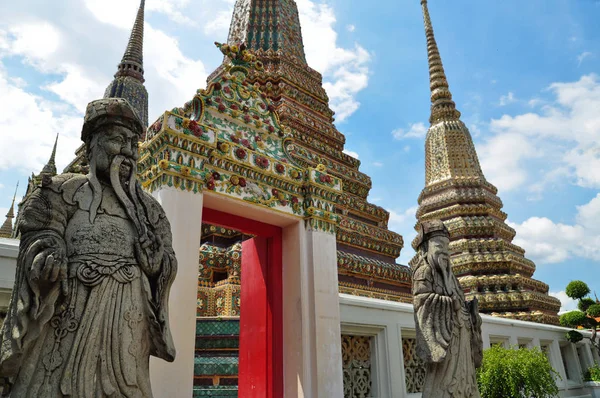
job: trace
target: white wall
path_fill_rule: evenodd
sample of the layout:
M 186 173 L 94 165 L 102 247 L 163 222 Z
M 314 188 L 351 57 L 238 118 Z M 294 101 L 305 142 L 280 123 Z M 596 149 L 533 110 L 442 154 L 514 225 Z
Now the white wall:
M 421 394 L 407 394 L 402 349 L 402 337 L 415 337 L 414 309 L 412 305 L 362 297 L 340 294 L 340 309 L 342 328 L 342 333 L 367 336 L 373 336 L 376 347 L 385 347 L 385 351 L 373 360 L 372 378 L 374 398 L 391 398 L 420 397 Z M 591 397 L 600 393 L 600 387 L 594 387 L 588 384 L 584 384 L 581 378 L 582 369 L 594 358 L 592 348 L 586 339 L 576 346 L 566 340 L 565 335 L 570 329 L 554 326 L 505 319 L 482 315 L 483 321 L 482 329 L 484 349 L 489 348 L 491 343 L 502 343 L 507 346 L 523 344 L 529 347 L 549 346 L 551 364 L 560 375 L 562 380 L 557 381 L 561 397 Z M 571 378 L 567 380 L 561 352 L 561 345 L 563 350 Z M 578 348 L 583 357 L 583 366 L 579 362 Z
M 15 279 L 16 261 L 18 254 L 19 240 L 0 238 L 0 310 L 4 311 L 7 309 Z

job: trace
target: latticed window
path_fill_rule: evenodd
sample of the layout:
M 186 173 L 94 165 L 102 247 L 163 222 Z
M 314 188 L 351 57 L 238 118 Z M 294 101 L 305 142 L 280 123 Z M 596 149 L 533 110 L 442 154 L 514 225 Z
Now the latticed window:
M 416 338 L 403 338 L 402 341 L 403 346 L 404 366 L 406 378 L 406 388 L 408 393 L 421 393 L 425 379 L 426 373 L 425 363 L 416 355 Z
M 372 337 L 364 336 L 342 335 L 343 380 L 344 386 L 344 398 L 367 398 L 371 397 L 372 380 L 371 377 L 371 345 Z

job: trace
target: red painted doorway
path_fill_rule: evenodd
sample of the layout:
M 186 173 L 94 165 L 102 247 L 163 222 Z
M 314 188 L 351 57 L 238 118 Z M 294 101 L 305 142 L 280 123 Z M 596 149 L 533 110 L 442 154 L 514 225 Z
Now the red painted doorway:
M 282 230 L 278 227 L 211 209 L 203 208 L 203 222 L 236 230 L 256 237 L 242 242 L 242 261 L 239 357 L 238 396 L 245 398 L 279 398 L 283 396 L 283 361 L 282 258 Z

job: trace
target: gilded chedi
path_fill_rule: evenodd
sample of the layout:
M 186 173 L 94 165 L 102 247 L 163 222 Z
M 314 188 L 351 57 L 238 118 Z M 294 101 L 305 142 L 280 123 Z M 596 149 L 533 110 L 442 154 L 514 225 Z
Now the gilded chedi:
M 552 324 L 558 323 L 559 300 L 548 295 L 549 286 L 532 278 L 536 264 L 524 257 L 525 251 L 511 242 L 516 232 L 505 223 L 507 216 L 501 209 L 503 205 L 497 194 L 497 188 L 487 181 L 482 171 L 469 130 L 461 120 L 452 98 L 434 35 L 426 0 L 421 0 L 424 16 L 429 66 L 431 97 L 431 124 L 426 137 L 425 150 L 426 184 L 420 196 L 417 217 L 420 222 L 436 219 L 443 220 L 451 235 L 450 251 L 453 269 L 468 299 L 476 297 L 480 300 L 480 312 L 510 318 Z

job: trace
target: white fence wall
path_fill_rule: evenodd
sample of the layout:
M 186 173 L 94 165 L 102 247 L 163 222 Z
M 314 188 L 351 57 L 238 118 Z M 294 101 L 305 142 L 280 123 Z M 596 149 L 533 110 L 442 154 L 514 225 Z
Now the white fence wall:
M 404 367 L 402 339 L 415 337 L 414 309 L 412 305 L 340 294 L 342 333 L 359 335 L 372 336 L 375 349 L 371 372 L 372 376 L 372 398 L 420 398 L 420 393 L 408 394 L 406 384 L 406 373 Z M 589 343 L 587 339 L 575 345 L 566 341 L 565 334 L 571 329 L 527 322 L 510 320 L 483 315 L 482 331 L 484 344 L 484 350 L 497 343 L 507 346 L 516 346 L 537 347 L 547 350 L 551 363 L 562 379 L 557 381 L 561 397 L 570 397 L 593 398 L 600 397 L 600 387 L 592 383 L 584 383 L 582 379 L 582 370 L 599 361 L 597 352 Z
M 9 301 L 15 278 L 16 262 L 18 252 L 19 240 L 0 238 L 0 311 L 2 312 L 6 311 Z

